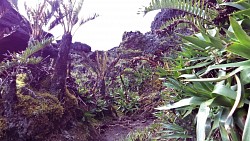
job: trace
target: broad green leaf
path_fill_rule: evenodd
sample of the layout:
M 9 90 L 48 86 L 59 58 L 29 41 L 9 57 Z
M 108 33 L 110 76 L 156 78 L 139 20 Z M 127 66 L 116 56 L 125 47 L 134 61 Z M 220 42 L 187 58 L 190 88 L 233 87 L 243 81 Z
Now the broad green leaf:
M 197 37 L 201 40 L 208 42 L 210 42 L 210 41 L 206 34 L 198 33 L 194 35 Z
M 192 69 L 199 68 L 207 66 L 215 61 L 208 61 L 210 62 L 205 62 L 199 63 L 195 65 L 190 67 L 186 67 L 182 69 L 172 70 L 175 71 L 181 71 L 188 70 Z
M 154 109 L 161 110 L 168 110 L 177 108 L 191 105 L 199 105 L 206 100 L 204 98 L 194 97 L 189 97 L 191 98 L 186 98 L 179 101 L 173 104 L 168 104 L 165 106 L 159 107 Z
M 236 16 L 241 15 L 245 15 L 250 16 L 250 8 L 247 9 L 238 11 L 232 14 Z
M 224 126 L 220 125 L 220 133 L 222 141 L 230 141 L 229 137 L 226 130 Z
M 242 28 L 234 18 L 230 17 L 229 19 L 230 21 L 230 25 L 232 26 L 234 33 L 240 42 L 241 43 L 247 47 L 248 47 L 250 48 L 249 44 L 250 42 L 250 37 L 248 35 Z
M 240 76 L 241 81 L 243 85 L 248 84 L 250 83 L 250 68 L 246 69 L 245 69 L 241 71 Z
M 231 89 L 228 87 L 224 85 L 218 84 L 220 85 L 215 85 L 214 89 L 212 93 L 214 94 L 221 95 L 227 97 L 231 99 L 234 99 L 235 101 L 236 97 L 236 92 Z
M 206 141 L 210 141 L 210 138 L 214 130 L 218 128 L 219 127 L 219 123 L 222 112 L 222 109 L 219 110 L 219 111 L 215 116 L 213 120 L 212 129 L 211 129 L 207 138 Z
M 239 105 L 242 97 L 242 87 L 240 81 L 240 80 L 236 74 L 235 77 L 237 84 L 237 94 L 234 104 L 227 117 L 225 124 L 226 129 L 228 130 L 230 134 L 234 141 L 237 141 L 238 140 L 238 136 L 232 124 L 233 124 L 233 115 L 235 112 L 235 111 Z
M 230 67 L 234 68 L 235 67 L 244 67 L 244 69 L 250 66 L 250 60 L 245 60 L 247 61 L 244 61 L 233 63 L 222 64 L 209 66 L 206 71 L 202 74 L 199 76 L 203 76 L 210 72 L 211 70 L 216 69 L 224 69 Z
M 220 133 L 222 140 L 223 141 L 230 141 L 230 139 L 226 129 L 225 130 L 225 125 L 226 119 L 229 113 L 229 109 L 227 108 L 223 108 L 223 109 L 220 119 Z
M 240 67 L 234 70 L 225 76 L 223 76 L 216 78 L 207 78 L 193 79 L 186 79 L 182 81 L 193 82 L 217 82 L 227 79 L 231 77 L 237 73 L 245 69 L 246 69 L 250 68 L 250 67 L 246 67 L 242 66 L 243 67 Z
M 245 67 L 250 66 L 250 60 L 245 60 L 247 61 L 243 61 L 234 63 L 230 63 L 217 65 L 209 66 L 206 72 L 208 72 L 214 69 L 218 69 L 230 67 L 236 67 L 247 66 Z
M 240 56 L 247 59 L 250 59 L 250 53 L 249 55 L 250 50 L 250 46 L 246 46 L 246 45 L 239 43 L 235 42 L 233 43 L 228 46 L 227 46 L 226 50 L 232 53 Z M 249 42 L 250 44 L 250 41 Z
M 207 101 L 206 101 L 202 103 L 201 103 L 197 116 L 197 122 L 196 131 L 197 141 L 204 141 L 206 137 L 206 130 L 205 130 L 207 118 L 208 118 L 210 109 L 209 106 L 213 101 L 215 99 L 211 99 Z
M 245 0 L 241 0 L 237 2 L 226 2 L 219 5 L 230 6 L 237 8 L 241 10 L 244 10 L 250 8 L 250 4 L 249 4 L 245 2 L 243 1 Z
M 232 100 L 229 98 L 224 96 L 218 95 L 220 96 L 217 96 L 211 105 L 212 106 L 219 106 L 228 107 L 232 107 L 233 105 Z
M 205 48 L 203 48 L 199 46 L 189 42 L 185 43 L 182 44 L 185 45 L 186 49 L 188 48 L 192 48 L 194 51 L 194 49 L 200 51 L 205 51 Z
M 229 135 L 231 140 L 234 141 L 239 141 L 240 140 L 239 135 L 239 134 L 232 121 L 231 125 L 230 123 L 227 129 L 226 127 L 227 131 L 228 135 Z
M 250 107 L 249 105 L 248 112 L 245 125 L 243 132 L 242 139 L 242 141 L 250 141 Z
M 244 130 L 245 122 L 245 117 L 247 117 L 247 113 L 245 109 L 243 108 L 240 109 L 235 112 L 234 118 L 235 122 L 239 128 L 243 131 Z
M 213 37 L 210 35 L 209 34 L 209 38 L 214 48 L 215 46 L 217 49 L 221 49 L 225 47 L 224 46 L 221 39 L 217 37 Z
M 194 44 L 195 45 L 196 45 L 205 49 L 207 47 L 213 45 L 210 43 L 199 39 L 199 38 L 192 36 L 186 36 L 180 35 L 182 38 Z

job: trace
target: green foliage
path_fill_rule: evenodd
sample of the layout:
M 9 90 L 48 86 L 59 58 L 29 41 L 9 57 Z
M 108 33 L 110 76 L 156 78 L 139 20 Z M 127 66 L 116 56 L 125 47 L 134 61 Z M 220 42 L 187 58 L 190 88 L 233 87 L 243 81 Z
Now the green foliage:
M 150 127 L 147 127 L 143 129 L 138 129 L 129 133 L 126 137 L 125 139 L 119 141 L 156 141 L 156 139 L 152 139 L 153 133 L 154 133 L 154 129 L 156 129 L 158 125 L 155 126 L 155 128 L 152 124 Z
M 52 41 L 51 39 L 48 39 L 40 41 L 35 41 L 28 46 L 26 50 L 20 53 L 15 53 L 11 55 L 11 60 L 6 60 L 1 62 L 0 65 L 0 73 L 4 73 L 3 72 L 15 67 L 24 65 L 33 64 L 38 64 L 43 59 L 40 57 L 30 57 L 33 55 L 37 52 L 41 50 L 51 43 Z
M 137 93 L 131 92 L 127 92 L 122 89 L 117 89 L 112 95 L 114 99 L 114 103 L 117 107 L 117 110 L 119 110 L 125 114 L 130 114 L 134 112 L 139 109 L 139 104 L 140 106 L 139 102 L 140 98 Z
M 184 116 L 189 115 L 193 111 L 197 111 L 196 128 L 196 138 L 200 141 L 222 138 L 224 140 L 248 140 L 249 136 L 248 126 L 243 123 L 246 116 L 245 124 L 249 124 L 249 118 L 246 114 L 249 106 L 249 100 L 247 99 L 249 95 L 248 87 L 249 81 L 248 82 L 249 68 L 250 68 L 248 51 L 250 38 L 248 30 L 248 27 L 239 24 L 244 20 L 247 24 L 249 23 L 247 14 L 244 12 L 235 12 L 234 17 L 230 17 L 230 25 L 229 29 L 223 29 L 227 35 L 219 33 L 221 29 L 216 27 L 212 29 L 201 30 L 200 32 L 191 36 L 185 36 L 179 35 L 184 39 L 183 50 L 178 54 L 181 56 L 172 61 L 172 65 L 181 66 L 179 67 L 172 67 L 172 69 L 167 71 L 160 70 L 160 76 L 167 76 L 167 81 L 164 85 L 170 88 L 174 89 L 175 93 L 181 96 L 181 99 L 176 102 L 157 108 L 159 110 L 181 109 L 185 114 Z M 180 136 L 177 132 L 172 135 Z M 239 4 L 249 5 L 243 2 Z M 170 134 L 166 136 L 172 136 Z M 246 15 L 245 17 L 241 15 Z
M 31 37 L 35 40 L 39 40 L 43 39 L 46 35 L 45 36 L 44 32 L 42 28 L 47 25 L 48 25 L 49 22 L 54 13 L 54 12 L 52 8 L 46 0 L 43 1 L 37 5 L 36 6 L 35 8 L 33 7 L 28 6 L 27 2 L 24 3 L 25 10 L 29 21 L 31 23 L 32 33 Z
M 217 11 L 214 10 L 210 8 L 207 8 L 207 3 L 204 2 L 206 1 L 195 1 L 195 2 L 187 0 L 178 0 L 174 1 L 170 0 L 152 0 L 149 6 L 144 8 L 146 9 L 144 11 L 145 14 L 151 11 L 165 8 L 174 9 L 180 10 L 185 12 L 199 17 L 203 19 L 206 19 L 210 21 L 214 19 L 217 15 Z
M 177 11 L 182 11 L 183 13 L 182 15 L 173 17 L 173 18 L 168 20 L 164 25 L 162 25 L 161 29 L 166 29 L 167 32 L 169 32 L 175 28 L 179 27 L 181 28 L 185 28 L 190 27 L 196 32 L 200 29 L 196 27 L 204 28 L 202 27 L 209 27 L 214 24 L 213 23 L 212 21 L 217 17 L 219 12 L 216 9 L 215 5 L 214 5 L 207 1 L 203 0 L 199 1 L 185 0 L 152 0 L 149 6 L 144 8 L 144 14 L 146 14 L 151 11 L 156 10 L 167 8 L 168 9 L 173 9 Z
M 79 13 L 80 13 L 83 6 L 83 0 L 64 1 L 59 1 L 47 0 L 47 1 L 50 5 L 54 11 L 53 15 L 55 18 L 50 24 L 49 30 L 60 24 L 62 25 L 64 29 L 64 33 L 68 33 L 72 32 L 74 26 L 78 24 L 78 26 L 76 29 L 76 30 L 82 25 L 89 21 L 93 20 L 100 15 L 96 14 L 94 14 L 94 15 L 86 19 L 83 18 L 79 20 Z

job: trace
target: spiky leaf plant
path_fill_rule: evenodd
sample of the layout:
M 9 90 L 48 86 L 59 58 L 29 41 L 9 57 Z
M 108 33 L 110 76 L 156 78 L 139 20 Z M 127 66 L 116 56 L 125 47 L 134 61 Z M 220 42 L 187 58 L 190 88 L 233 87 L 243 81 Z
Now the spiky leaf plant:
M 244 26 L 250 23 L 244 11 L 241 15 L 233 14 L 230 18 L 230 26 L 228 29 L 224 29 L 226 35 L 220 33 L 220 28 L 216 27 L 212 29 L 201 30 L 201 32 L 191 36 L 181 36 L 185 41 L 182 52 L 178 55 L 182 56 L 173 61 L 175 65 L 182 64 L 180 67 L 176 67 L 169 71 L 162 71 L 162 76 L 167 76 L 167 83 L 164 84 L 168 87 L 173 89 L 183 98 L 177 102 L 168 104 L 165 106 L 157 108 L 159 110 L 167 110 L 174 109 L 182 111 L 186 117 L 192 111 L 196 111 L 196 138 L 198 141 L 211 140 L 249 140 L 249 119 L 248 115 L 249 99 L 248 101 L 249 93 L 248 78 L 250 66 L 249 60 L 249 56 L 247 53 L 249 46 L 250 33 L 245 31 L 249 28 Z M 238 1 L 241 3 L 248 3 L 248 1 Z

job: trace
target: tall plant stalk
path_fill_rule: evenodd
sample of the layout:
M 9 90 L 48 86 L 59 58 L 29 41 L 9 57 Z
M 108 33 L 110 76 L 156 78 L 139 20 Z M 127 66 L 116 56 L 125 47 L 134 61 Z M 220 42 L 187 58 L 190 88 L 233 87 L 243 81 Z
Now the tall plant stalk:
M 64 34 L 60 43 L 59 44 L 59 51 L 55 66 L 55 69 L 52 78 L 50 90 L 52 94 L 56 95 L 59 99 L 60 100 L 62 100 L 65 94 L 66 90 L 66 82 L 68 65 L 69 57 L 70 47 L 72 43 L 72 32 L 73 28 L 77 25 L 78 27 L 91 20 L 95 19 L 95 18 L 99 15 L 95 14 L 93 16 L 86 19 L 80 19 L 79 21 L 79 14 L 82 8 L 83 4 L 83 0 L 75 0 L 66 2 L 64 1 L 53 1 L 47 0 L 55 11 L 54 15 L 55 19 L 56 20 L 52 21 L 49 28 L 51 29 L 60 24 L 63 28 L 64 30 Z
M 66 87 L 65 89 L 67 74 L 67 66 L 69 58 L 70 47 L 72 42 L 72 35 L 69 33 L 65 33 L 63 36 L 59 46 L 60 48 L 58 56 L 56 61 L 54 74 L 52 78 L 51 91 L 54 94 L 60 99 L 62 99 L 65 93 Z

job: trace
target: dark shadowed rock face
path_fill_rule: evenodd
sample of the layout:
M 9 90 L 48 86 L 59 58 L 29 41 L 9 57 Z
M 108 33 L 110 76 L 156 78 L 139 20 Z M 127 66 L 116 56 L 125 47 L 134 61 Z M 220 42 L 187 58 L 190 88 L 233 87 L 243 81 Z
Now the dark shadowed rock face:
M 0 61 L 2 60 L 4 56 L 2 55 L 8 52 L 16 52 L 24 50 L 27 47 L 28 43 L 30 37 L 31 29 L 29 22 L 18 13 L 11 5 L 7 0 L 1 0 L 0 7 Z
M 166 23 L 166 21 L 178 16 L 181 16 L 185 13 L 179 10 L 171 9 L 162 9 L 161 12 L 160 12 L 155 16 L 154 20 L 151 24 L 151 31 L 156 31 L 154 30 L 160 29 L 160 27 Z
M 84 43 L 78 42 L 76 42 L 72 44 L 72 49 L 75 51 L 82 51 L 86 53 L 92 52 L 91 51 L 91 47 L 88 45 Z

